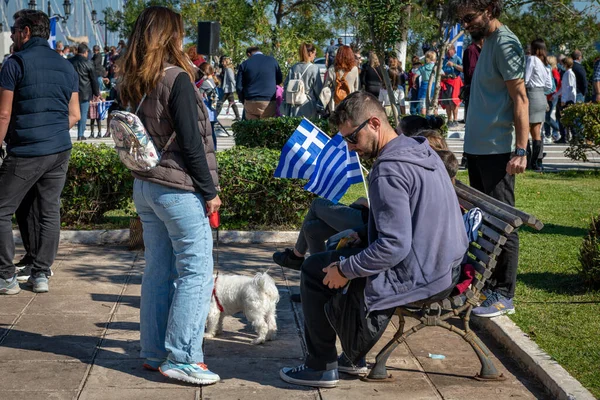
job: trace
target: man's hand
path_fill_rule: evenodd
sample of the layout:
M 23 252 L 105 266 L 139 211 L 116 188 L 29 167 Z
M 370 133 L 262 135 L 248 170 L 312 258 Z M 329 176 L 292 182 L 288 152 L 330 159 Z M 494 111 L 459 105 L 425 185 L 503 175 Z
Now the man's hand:
M 454 65 L 454 63 L 450 61 L 448 62 L 447 63 L 448 68 L 449 67 L 453 67 Z
M 356 205 L 363 206 L 369 208 L 369 203 L 367 198 L 363 197 L 359 197 L 357 200 L 352 203 L 352 205 Z
M 323 280 L 323 284 L 327 286 L 331 289 L 336 289 L 344 287 L 348 283 L 348 279 L 342 276 L 338 268 L 339 262 L 334 262 L 327 267 L 321 270 L 327 274 Z
M 213 213 L 218 211 L 222 203 L 218 195 L 216 197 L 206 202 L 207 212 L 207 216 L 209 216 Z
M 527 163 L 527 157 L 523 156 L 513 156 L 507 165 L 506 170 L 506 171 L 509 175 L 513 175 L 522 173 L 525 171 Z

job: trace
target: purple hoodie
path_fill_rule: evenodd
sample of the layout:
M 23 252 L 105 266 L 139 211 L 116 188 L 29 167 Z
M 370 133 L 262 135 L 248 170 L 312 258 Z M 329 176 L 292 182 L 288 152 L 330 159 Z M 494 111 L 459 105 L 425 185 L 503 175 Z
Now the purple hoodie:
M 367 277 L 365 292 L 365 303 L 369 311 L 386 309 L 425 299 L 445 290 L 452 284 L 451 271 L 454 266 L 460 264 L 467 250 L 468 242 L 456 194 L 442 161 L 423 137 L 408 137 L 401 135 L 388 143 L 382 150 L 369 175 L 370 214 L 369 219 L 369 246 L 360 253 L 341 262 L 340 269 L 347 278 Z

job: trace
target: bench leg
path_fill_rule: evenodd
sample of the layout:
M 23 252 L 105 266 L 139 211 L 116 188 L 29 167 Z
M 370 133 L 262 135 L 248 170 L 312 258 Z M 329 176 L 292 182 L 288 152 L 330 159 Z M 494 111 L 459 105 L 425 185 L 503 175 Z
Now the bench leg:
M 494 364 L 491 358 L 491 353 L 485 344 L 471 331 L 463 337 L 472 347 L 479 359 L 481 364 L 481 369 L 479 374 L 475 376 L 475 379 L 480 380 L 492 380 L 501 381 L 506 379 L 503 374 L 499 373 Z
M 386 364 L 389 357 L 398 345 L 404 342 L 408 335 L 404 336 L 404 331 L 405 321 L 404 317 L 400 313 L 399 318 L 399 327 L 393 339 L 377 354 L 375 366 L 370 371 L 368 375 L 364 380 L 369 381 L 377 381 L 382 382 L 391 380 L 391 375 L 387 374 Z

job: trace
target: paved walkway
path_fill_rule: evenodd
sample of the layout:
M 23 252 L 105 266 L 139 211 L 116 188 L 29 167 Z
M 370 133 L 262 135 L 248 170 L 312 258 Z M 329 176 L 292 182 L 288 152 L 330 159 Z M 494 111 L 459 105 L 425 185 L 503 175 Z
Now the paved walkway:
M 128 251 L 125 247 L 61 246 L 48 294 L 36 294 L 26 289 L 16 296 L 0 296 L 0 375 L 2 379 L 1 399 L 24 399 L 161 399 L 286 399 L 363 399 L 367 398 L 394 399 L 534 399 L 545 398 L 540 388 L 488 339 L 483 338 L 494 354 L 498 365 L 507 378 L 505 382 L 479 382 L 471 379 L 479 370 L 478 360 L 467 344 L 445 330 L 427 329 L 414 335 L 394 353 L 387 365 L 397 381 L 390 383 L 367 383 L 343 375 L 339 388 L 324 390 L 310 389 L 287 384 L 278 378 L 280 367 L 300 364 L 305 353 L 301 330 L 302 313 L 298 306 L 290 301 L 289 293 L 298 291 L 299 274 L 276 266 L 270 261 L 275 245 L 221 245 L 218 269 L 222 272 L 250 275 L 267 269 L 276 281 L 281 295 L 277 318 L 279 334 L 276 340 L 257 346 L 249 344 L 255 334 L 245 323 L 243 316 L 225 318 L 224 335 L 206 342 L 206 361 L 210 368 L 221 375 L 222 381 L 216 385 L 200 388 L 169 381 L 158 373 L 142 369 L 139 357 L 139 295 L 144 263 L 142 252 Z M 428 353 L 445 354 L 446 360 L 430 360 Z M 375 351 L 366 360 L 373 362 Z M 385 335 L 391 338 L 391 326 Z

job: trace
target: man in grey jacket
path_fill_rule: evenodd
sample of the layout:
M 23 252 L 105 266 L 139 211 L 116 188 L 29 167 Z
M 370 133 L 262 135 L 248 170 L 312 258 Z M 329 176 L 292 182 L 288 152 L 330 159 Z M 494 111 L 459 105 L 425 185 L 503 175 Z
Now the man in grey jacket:
M 370 211 L 368 229 L 367 247 L 363 249 L 352 248 L 310 256 L 303 264 L 301 280 L 302 307 L 305 319 L 305 336 L 308 353 L 304 364 L 294 368 L 282 368 L 279 376 L 288 383 L 319 387 L 334 387 L 338 384 L 338 357 L 336 349 L 336 330 L 330 325 L 334 323 L 324 309 L 327 303 L 342 290 L 344 296 L 360 296 L 368 313 L 372 314 L 428 298 L 452 288 L 453 279 L 467 250 L 468 242 L 456 195 L 443 163 L 425 138 L 400 135 L 390 126 L 384 109 L 373 95 L 363 92 L 354 92 L 338 105 L 330 120 L 338 129 L 348 144 L 349 150 L 354 150 L 365 159 L 377 158 L 369 176 Z M 355 372 L 357 368 L 351 363 L 343 362 L 339 367 L 341 372 Z M 360 331 L 359 327 L 349 327 L 345 330 Z M 341 336 L 353 332 L 337 332 Z

